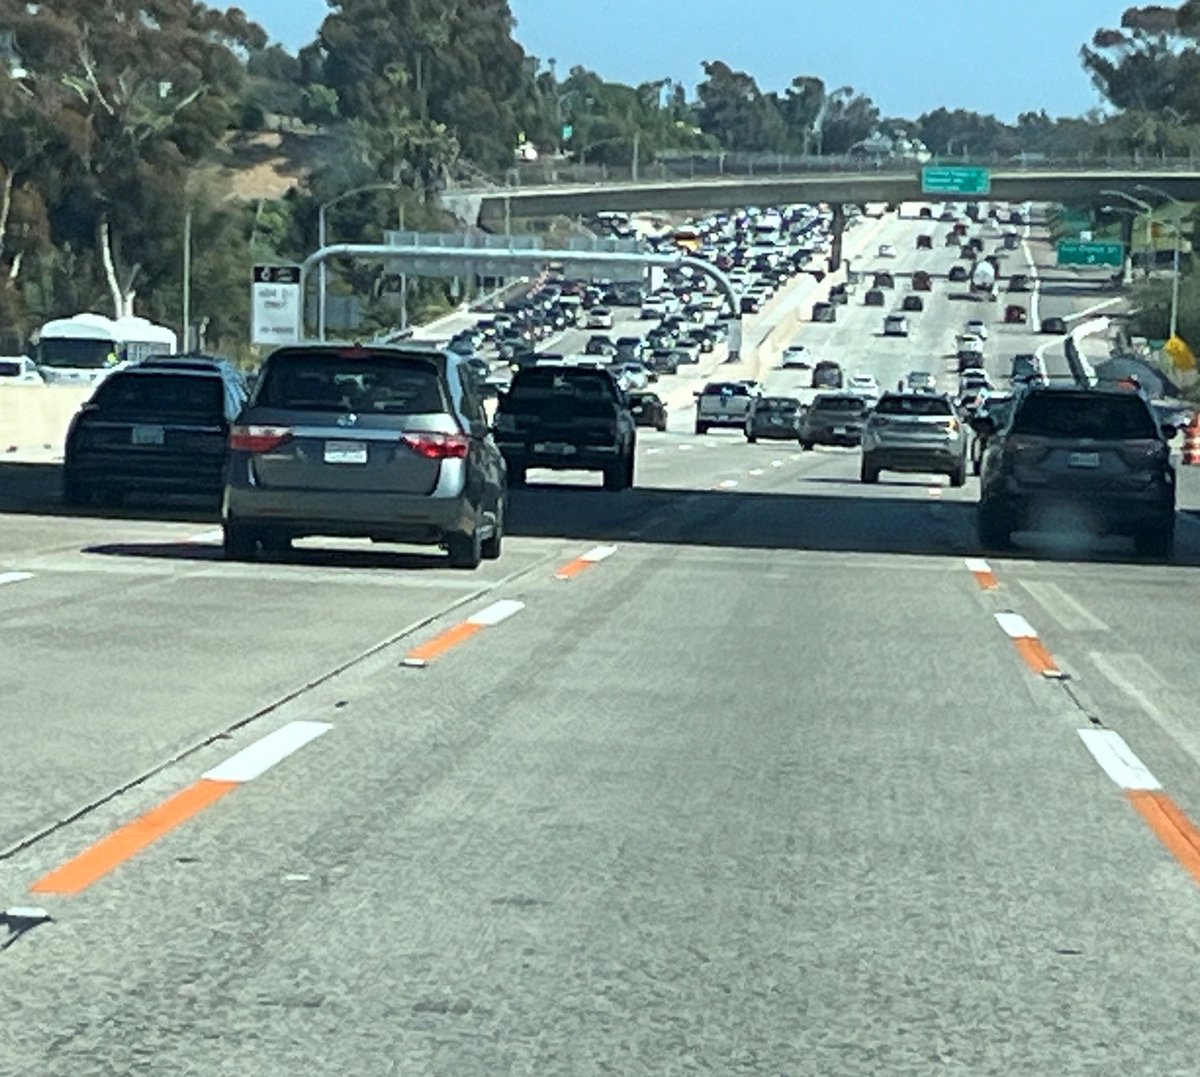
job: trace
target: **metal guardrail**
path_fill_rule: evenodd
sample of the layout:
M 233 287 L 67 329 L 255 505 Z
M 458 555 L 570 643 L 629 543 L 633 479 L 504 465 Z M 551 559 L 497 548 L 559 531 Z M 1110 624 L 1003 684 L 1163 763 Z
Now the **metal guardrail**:
M 451 185 L 450 191 L 494 192 L 505 187 L 532 187 L 571 184 L 638 182 L 685 182 L 705 178 L 823 174 L 870 177 L 880 175 L 915 175 L 925 166 L 984 166 L 999 174 L 1043 173 L 1047 172 L 1180 173 L 1200 173 L 1200 155 L 1171 157 L 1140 155 L 1069 155 L 1040 158 L 931 158 L 927 163 L 909 159 L 866 161 L 856 158 L 828 156 L 792 156 L 773 154 L 659 155 L 655 162 L 641 165 L 635 176 L 631 167 L 581 164 L 564 161 L 543 161 L 512 167 L 497 183 L 484 186 Z

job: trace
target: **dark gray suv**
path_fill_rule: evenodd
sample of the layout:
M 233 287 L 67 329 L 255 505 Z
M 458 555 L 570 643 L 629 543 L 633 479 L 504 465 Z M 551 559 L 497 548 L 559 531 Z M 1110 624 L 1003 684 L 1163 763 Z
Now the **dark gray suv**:
M 1144 395 L 1128 390 L 1075 389 L 1031 386 L 1015 399 L 1010 418 L 1003 430 L 990 430 L 982 464 L 981 495 L 977 519 L 979 539 L 986 547 L 1008 547 L 1012 532 L 1036 526 L 1042 520 L 1065 509 L 1099 533 L 1131 536 L 1139 553 L 1167 558 L 1173 550 L 1175 519 L 1175 478 L 1167 438 L 1175 431 L 1162 429 Z
M 267 358 L 253 396 L 231 430 L 222 511 L 226 556 L 252 558 L 259 550 L 284 550 L 292 539 L 310 535 L 365 537 L 376 541 L 442 545 L 453 567 L 470 568 L 500 555 L 506 500 L 506 464 L 490 435 L 480 385 L 461 357 L 415 343 L 398 345 L 298 345 L 281 347 Z

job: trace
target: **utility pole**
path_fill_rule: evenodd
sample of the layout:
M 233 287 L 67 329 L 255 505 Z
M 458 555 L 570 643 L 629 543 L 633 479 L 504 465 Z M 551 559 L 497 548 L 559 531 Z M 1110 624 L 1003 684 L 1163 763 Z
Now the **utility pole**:
M 191 351 L 191 242 L 193 215 L 192 209 L 189 203 L 185 215 L 184 224 L 183 247 L 182 313 L 183 330 L 182 343 L 182 351 L 187 352 Z
M 638 182 L 639 176 L 639 158 L 641 135 L 641 129 L 635 129 L 633 139 L 633 146 L 631 176 L 633 182 Z

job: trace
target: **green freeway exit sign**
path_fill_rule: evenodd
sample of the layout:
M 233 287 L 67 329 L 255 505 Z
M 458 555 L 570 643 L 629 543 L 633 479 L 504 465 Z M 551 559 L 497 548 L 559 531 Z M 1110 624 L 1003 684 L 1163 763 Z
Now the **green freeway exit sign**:
M 922 193 L 931 194 L 986 195 L 990 193 L 990 173 L 987 168 L 975 166 L 924 166 L 922 170 Z
M 1120 268 L 1124 265 L 1125 252 L 1123 243 L 1114 241 L 1099 241 L 1065 240 L 1057 244 L 1057 262 L 1058 266 L 1077 265 L 1087 266 L 1106 265 Z

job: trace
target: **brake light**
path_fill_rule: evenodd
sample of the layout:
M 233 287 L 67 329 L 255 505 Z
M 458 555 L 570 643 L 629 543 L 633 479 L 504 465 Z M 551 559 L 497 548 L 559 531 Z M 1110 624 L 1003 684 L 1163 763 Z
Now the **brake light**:
M 291 428 L 276 426 L 244 425 L 235 425 L 230 429 L 228 444 L 231 450 L 262 453 L 272 450 L 290 438 L 293 432 Z
M 405 433 L 401 440 L 420 455 L 430 460 L 453 459 L 463 459 L 468 455 L 469 439 L 462 434 L 446 434 L 433 432 Z
M 956 432 L 959 428 L 959 423 L 957 419 L 952 418 L 946 421 L 946 428 L 948 432 Z

